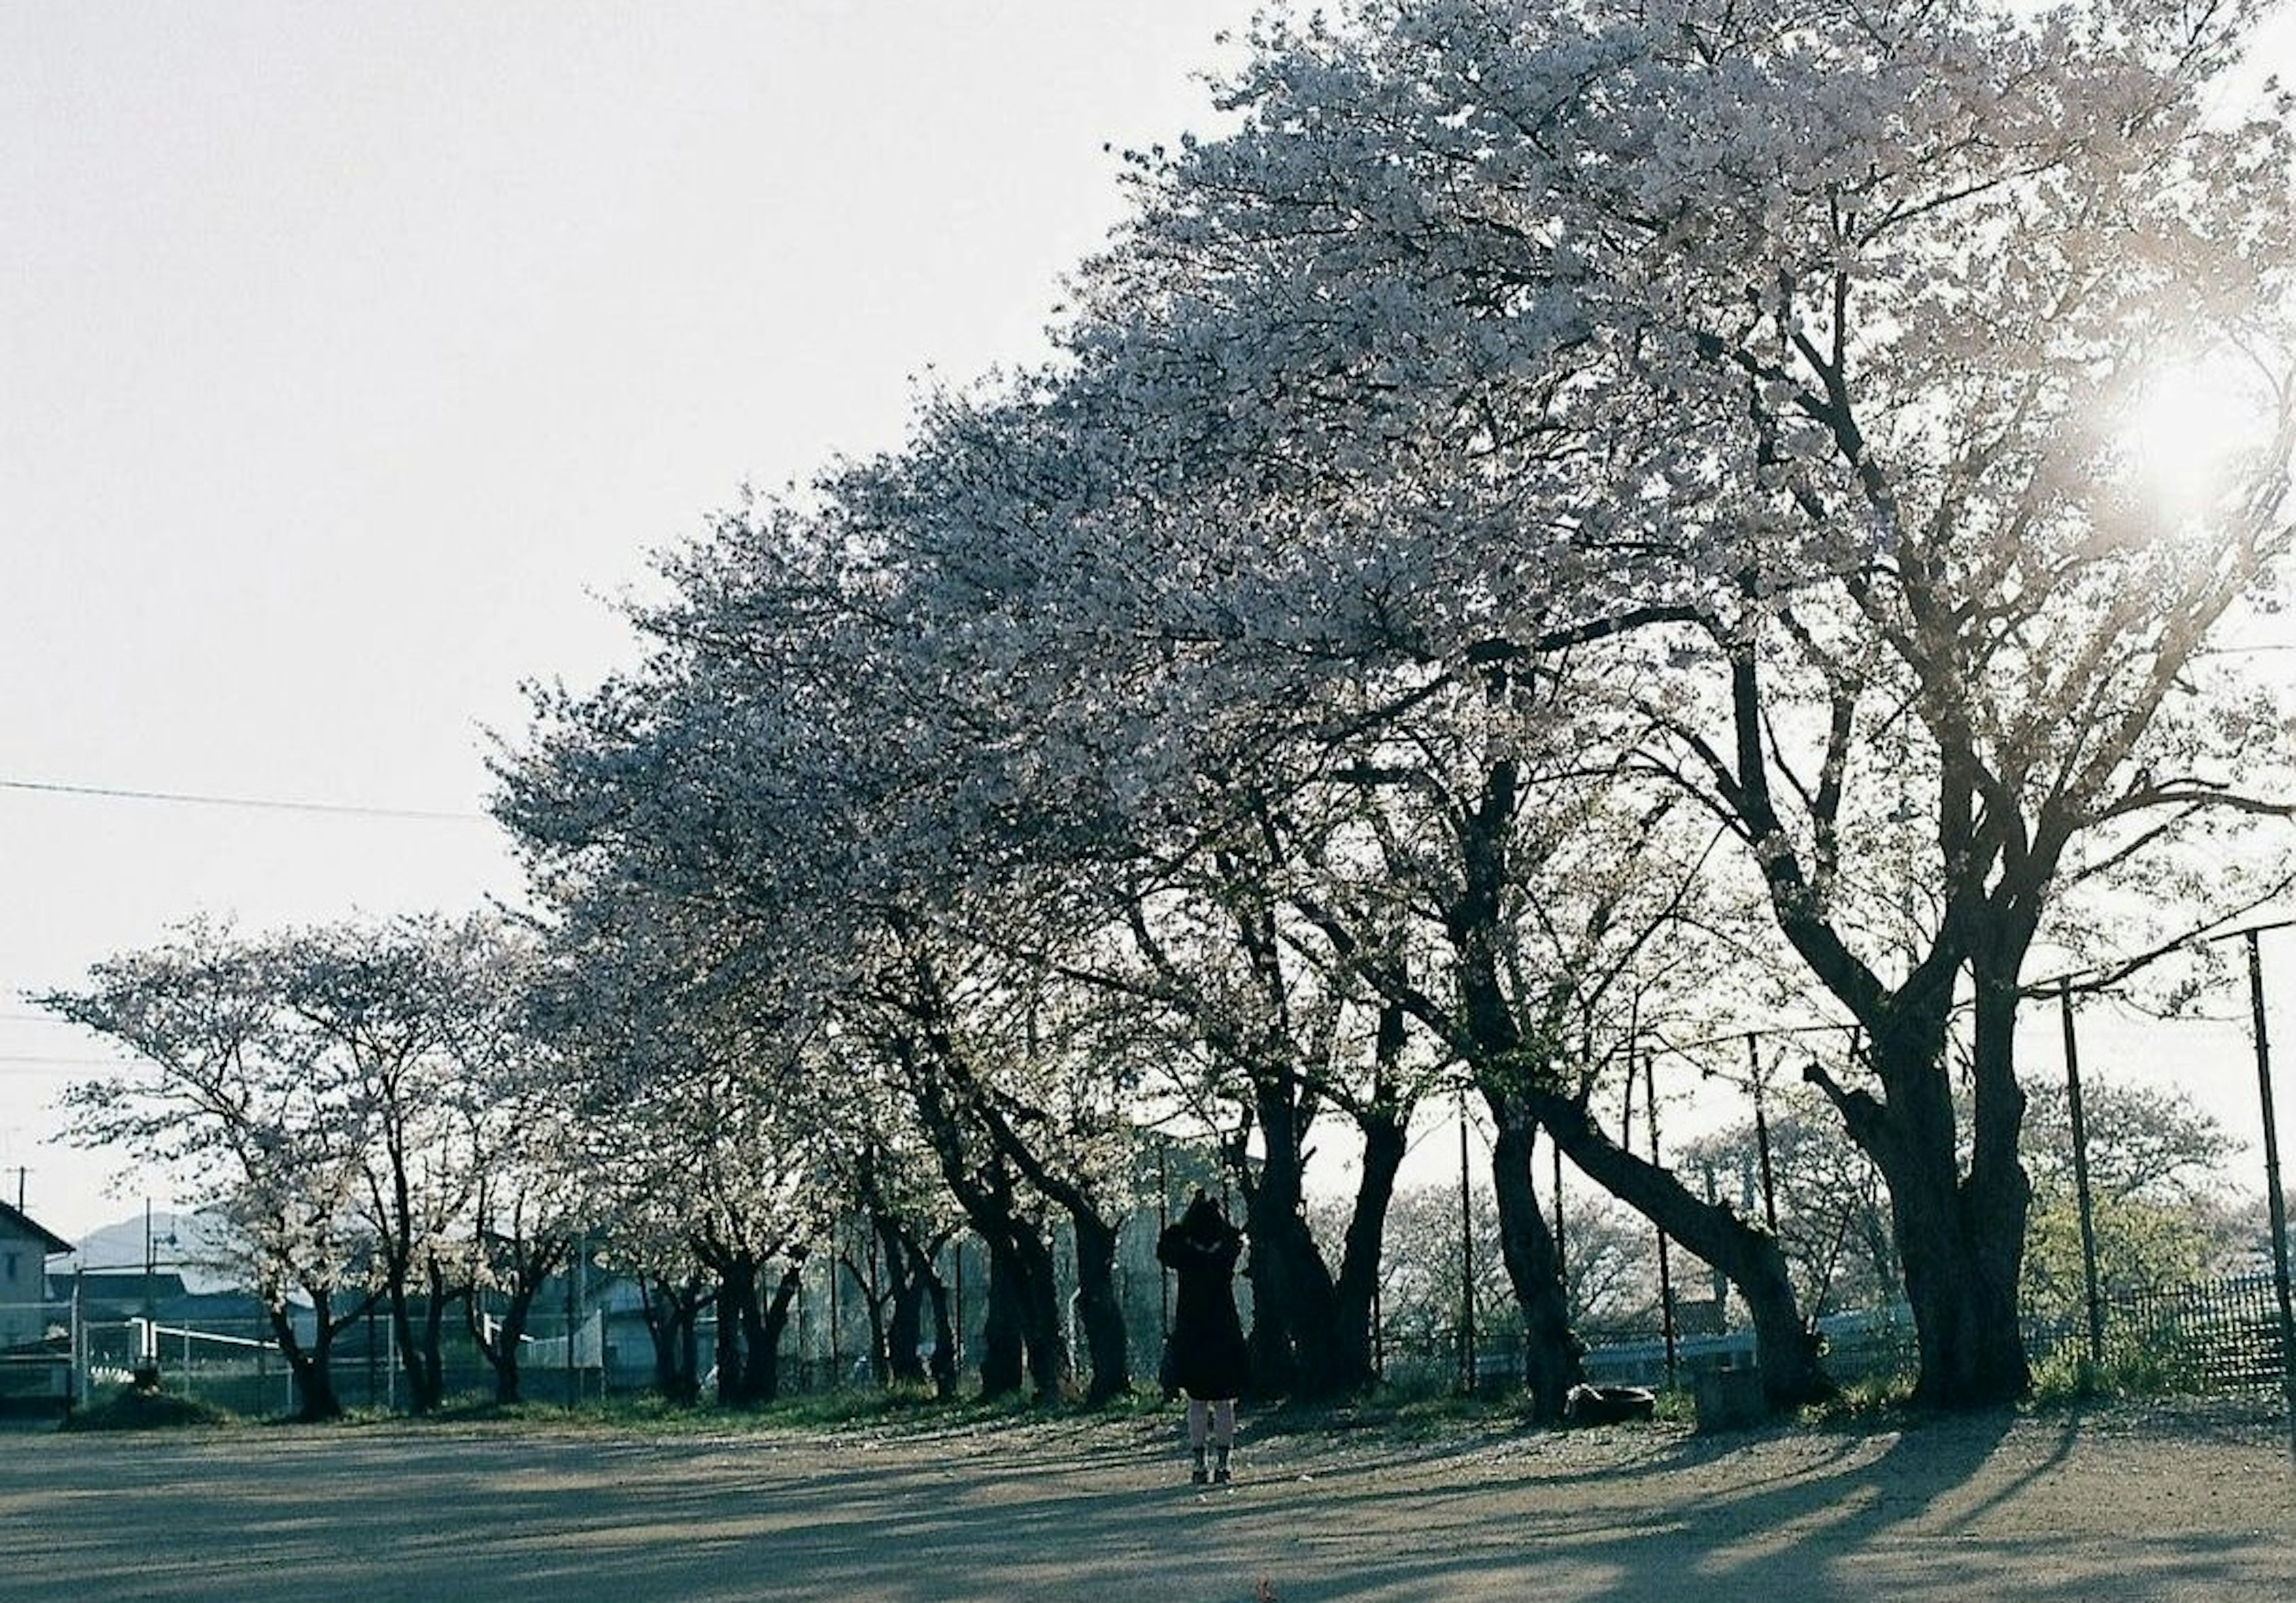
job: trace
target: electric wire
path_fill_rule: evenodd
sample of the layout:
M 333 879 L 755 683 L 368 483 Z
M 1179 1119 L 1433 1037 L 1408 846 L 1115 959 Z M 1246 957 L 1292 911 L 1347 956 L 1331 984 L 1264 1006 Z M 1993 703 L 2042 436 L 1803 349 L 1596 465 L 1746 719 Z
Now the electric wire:
M 478 812 L 377 806 L 366 805 L 215 795 L 53 781 L 0 778 L 0 789 L 88 798 L 149 802 L 175 805 L 422 822 L 494 823 L 490 815 Z

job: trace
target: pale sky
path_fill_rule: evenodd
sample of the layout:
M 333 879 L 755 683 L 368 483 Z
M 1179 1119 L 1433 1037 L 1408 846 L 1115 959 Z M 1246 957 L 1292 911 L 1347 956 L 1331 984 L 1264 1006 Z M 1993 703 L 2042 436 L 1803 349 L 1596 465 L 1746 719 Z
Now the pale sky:
M 250 930 L 369 912 L 467 907 L 518 882 L 483 806 L 483 728 L 521 725 L 522 678 L 590 683 L 627 654 L 627 634 L 603 600 L 644 581 L 649 551 L 691 535 L 747 480 L 770 487 L 898 439 L 919 373 L 964 380 L 1038 353 L 1061 275 L 1120 217 L 1118 149 L 1208 126 L 1208 96 L 1193 74 L 1226 58 L 1214 36 L 1249 23 L 1250 0 L 753 0 L 748 4 L 0 4 L 0 1190 L 66 1237 L 141 1208 L 142 1186 L 104 1197 L 107 1161 L 47 1142 L 62 1084 L 96 1067 L 103 1049 L 21 1002 L 199 911 L 235 916 Z M 102 798 L 10 788 L 30 782 L 465 815 L 400 818 Z
M 648 552 L 691 535 L 746 481 L 771 487 L 898 439 L 920 373 L 962 380 L 1037 353 L 1060 278 L 1122 213 L 1112 154 L 1210 124 L 1198 70 L 1231 58 L 1214 36 L 1247 25 L 1253 0 L 760 0 L 725 4 L 407 0 L 392 4 L 0 3 L 0 1192 L 68 1238 L 140 1210 L 146 1188 L 113 1160 L 53 1144 L 57 1092 L 106 1061 L 101 1046 L 21 1002 L 198 912 L 234 917 L 247 929 L 406 910 L 462 910 L 518 887 L 508 853 L 483 817 L 485 728 L 519 729 L 527 677 L 589 683 L 627 655 L 627 637 L 603 599 L 644 581 Z M 338 812 L 113 797 L 29 787 L 70 787 L 324 806 Z M 2296 29 L 2283 17 L 2274 53 L 2296 61 Z

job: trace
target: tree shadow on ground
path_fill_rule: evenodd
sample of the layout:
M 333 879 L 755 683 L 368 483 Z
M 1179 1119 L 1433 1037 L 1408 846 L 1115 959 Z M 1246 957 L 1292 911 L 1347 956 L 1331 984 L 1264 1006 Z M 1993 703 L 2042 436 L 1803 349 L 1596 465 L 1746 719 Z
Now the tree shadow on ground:
M 336 1592 L 378 1599 L 573 1592 L 620 1603 L 784 1599 L 792 1603 L 1013 1603 L 1108 1598 L 1122 1603 L 1209 1603 L 1249 1599 L 1264 1577 L 1281 1603 L 1570 1599 L 1573 1603 L 1948 1599 L 2057 1603 L 2103 1597 L 2279 1597 L 2271 1544 L 2156 1533 L 2070 1558 L 2002 1509 L 2067 1461 L 2083 1428 L 2078 1418 L 2019 1421 L 2008 1413 L 1927 1421 L 1881 1435 L 1787 1428 L 1706 1438 L 1666 1432 L 1588 1444 L 1538 1431 L 1451 1443 L 1359 1443 L 1269 1435 L 1246 1444 L 1235 1488 L 1190 1488 L 1163 1421 L 1069 1431 L 994 1427 L 920 1439 L 389 1430 L 143 1443 L 47 1437 L 0 1468 L 0 1518 L 35 1534 L 11 1595 L 289 1603 Z

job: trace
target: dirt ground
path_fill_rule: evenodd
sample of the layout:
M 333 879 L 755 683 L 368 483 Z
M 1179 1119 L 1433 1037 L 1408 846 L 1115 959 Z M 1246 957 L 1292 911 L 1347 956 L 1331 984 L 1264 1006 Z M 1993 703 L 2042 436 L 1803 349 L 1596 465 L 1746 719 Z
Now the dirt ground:
M 2243 1603 L 2296 1599 L 2296 1482 L 2277 1406 L 2103 1410 L 1931 1420 L 1902 1429 L 1776 1428 L 1704 1438 L 1663 1425 L 1558 1434 L 1458 1426 L 1439 1440 L 1247 1427 L 1234 1487 L 1203 1492 L 1185 1484 L 1176 1418 L 703 1436 L 512 1425 L 0 1435 L 0 1599 L 232 1600 L 569 1599 L 619 1603 L 746 1599 L 1354 1603 L 1408 1599 L 1824 1603 L 1907 1599 L 2063 1603 L 2140 1599 Z

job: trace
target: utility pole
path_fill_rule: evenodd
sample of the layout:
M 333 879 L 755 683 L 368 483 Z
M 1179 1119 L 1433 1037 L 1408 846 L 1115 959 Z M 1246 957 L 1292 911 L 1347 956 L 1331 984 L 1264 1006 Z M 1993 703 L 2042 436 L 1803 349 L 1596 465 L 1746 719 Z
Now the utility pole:
M 1764 1074 L 1759 1056 L 1758 1035 L 1751 1031 L 1746 1037 L 1749 1059 L 1749 1085 L 1752 1101 L 1765 1220 L 1774 1239 L 1779 1235 L 1771 1142 L 1766 1115 Z
M 1670 1278 L 1669 1239 L 1663 1226 L 1657 1229 L 1657 1241 L 1662 1329 L 1665 1348 L 1668 1390 L 1675 1390 L 1677 1382 L 1678 1343 Z M 1660 1167 L 1660 1145 L 1654 1088 L 1655 1050 L 1645 1051 L 1644 1058 L 1645 1111 L 1652 1166 Z
M 2284 1396 L 2289 1415 L 2291 1458 L 2296 1460 L 2296 1313 L 2292 1315 L 2287 1217 L 2277 1141 L 2265 1000 L 2262 984 L 2259 931 L 2251 928 L 2245 935 L 2256 1059 L 2259 1075 L 2270 1224 L 2273 1239 L 2276 1285 L 2284 1376 Z
M 1160 1133 L 1157 1145 L 1158 1201 L 1157 1206 L 1158 1239 L 1160 1243 L 1169 1223 L 1168 1212 L 1169 1190 L 1168 1159 L 1168 1139 Z M 1170 1269 L 1158 1257 L 1160 1292 L 1160 1337 L 1168 1343 L 1170 1336 Z
M 1473 1235 L 1470 1188 L 1468 1112 L 1464 1091 L 1459 1094 L 1460 1198 L 1462 1231 L 1462 1316 L 1460 1357 L 1463 1391 L 1471 1396 L 1477 1387 L 1477 1344 L 1475 1315 Z
M 2060 980 L 2059 994 L 2078 1210 L 2083 1251 L 2089 1362 L 2100 1369 L 2103 1361 L 2103 1326 L 2092 1190 L 2087 1159 L 2087 1144 L 2070 975 Z

